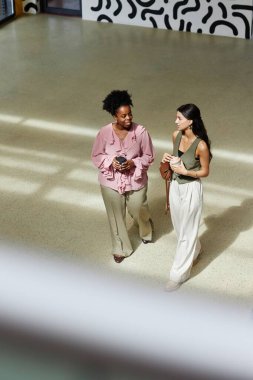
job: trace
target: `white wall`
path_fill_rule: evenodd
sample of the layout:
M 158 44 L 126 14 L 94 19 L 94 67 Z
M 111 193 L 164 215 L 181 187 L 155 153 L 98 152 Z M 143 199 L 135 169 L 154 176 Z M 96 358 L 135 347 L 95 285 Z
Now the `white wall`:
M 134 25 L 167 29 L 187 31 L 198 33 L 210 34 L 244 38 L 251 38 L 252 34 L 252 28 L 253 0 L 187 0 L 183 1 L 171 0 L 82 0 L 83 19 L 121 24 Z

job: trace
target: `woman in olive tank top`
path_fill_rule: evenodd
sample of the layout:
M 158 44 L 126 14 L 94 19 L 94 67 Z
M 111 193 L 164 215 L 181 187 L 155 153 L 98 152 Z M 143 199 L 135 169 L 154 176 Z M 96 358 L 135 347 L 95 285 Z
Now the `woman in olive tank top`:
M 173 171 L 172 180 L 170 187 L 170 210 L 172 223 L 176 233 L 178 242 L 176 252 L 170 274 L 170 278 L 165 288 L 166 292 L 175 290 L 190 277 L 190 272 L 193 264 L 201 252 L 201 245 L 198 237 L 198 233 L 202 209 L 202 189 L 201 178 L 209 176 L 209 164 L 212 157 L 210 149 L 210 143 L 205 126 L 202 120 L 199 108 L 193 104 L 186 104 L 178 107 L 175 122 L 177 127 L 172 136 L 173 142 L 173 154 L 164 153 L 162 162 L 171 162 L 171 167 Z M 174 164 L 176 160 L 175 157 L 180 157 L 180 163 Z

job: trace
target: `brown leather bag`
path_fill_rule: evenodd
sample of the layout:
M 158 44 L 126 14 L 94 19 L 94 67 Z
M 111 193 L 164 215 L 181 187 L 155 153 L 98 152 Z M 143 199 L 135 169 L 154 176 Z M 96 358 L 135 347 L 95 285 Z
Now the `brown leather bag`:
M 171 170 L 169 162 L 161 162 L 159 167 L 160 173 L 162 177 L 165 181 L 166 193 L 166 198 L 165 213 L 167 213 L 170 207 L 169 202 L 169 192 L 170 184 L 172 176 L 172 170 Z
M 160 162 L 160 168 L 159 168 L 161 176 L 162 176 L 162 178 L 168 181 L 170 181 L 172 176 L 172 170 L 171 170 L 169 162 Z

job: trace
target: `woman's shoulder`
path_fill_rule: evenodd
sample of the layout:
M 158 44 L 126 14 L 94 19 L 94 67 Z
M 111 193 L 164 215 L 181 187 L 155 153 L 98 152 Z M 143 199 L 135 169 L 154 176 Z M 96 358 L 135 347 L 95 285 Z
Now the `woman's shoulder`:
M 133 130 L 138 131 L 145 131 L 146 129 L 144 126 L 138 123 L 133 122 L 132 125 Z
M 113 128 L 112 123 L 109 123 L 105 125 L 100 129 L 103 130 L 111 130 Z
M 112 132 L 112 123 L 108 123 L 110 124 L 105 125 L 102 127 L 101 128 L 99 131 L 100 134 L 105 135 Z
M 113 138 L 113 134 L 112 129 L 113 131 L 112 124 L 113 123 L 111 123 L 104 126 L 99 129 L 96 136 L 96 140 L 98 140 L 111 141 Z
M 135 135 L 138 136 L 142 135 L 144 133 L 148 133 L 146 128 L 142 125 L 137 123 L 132 123 L 132 130 Z
M 204 140 L 200 139 L 199 143 L 198 143 L 196 151 L 197 155 L 204 155 L 209 154 L 209 149 L 206 142 Z
M 208 150 L 208 147 L 205 141 L 199 138 L 197 139 L 199 139 L 198 148 L 201 152 L 202 151 Z

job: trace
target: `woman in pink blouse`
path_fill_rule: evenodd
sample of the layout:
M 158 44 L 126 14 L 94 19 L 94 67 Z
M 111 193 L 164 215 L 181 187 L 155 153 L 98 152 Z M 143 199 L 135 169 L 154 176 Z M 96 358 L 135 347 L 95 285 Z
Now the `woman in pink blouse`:
M 132 254 L 133 250 L 128 234 L 126 223 L 126 209 L 139 226 L 139 234 L 144 244 L 148 243 L 152 241 L 152 222 L 147 200 L 148 169 L 154 160 L 154 151 L 151 139 L 146 129 L 142 126 L 132 121 L 133 117 L 131 109 L 132 103 L 131 97 L 127 91 L 113 90 L 103 101 L 103 109 L 110 113 L 113 117 L 114 121 L 103 127 L 96 136 L 92 151 L 92 161 L 99 171 L 98 179 L 101 187 L 101 191 L 108 217 L 112 241 L 112 253 L 115 261 L 119 263 Z

